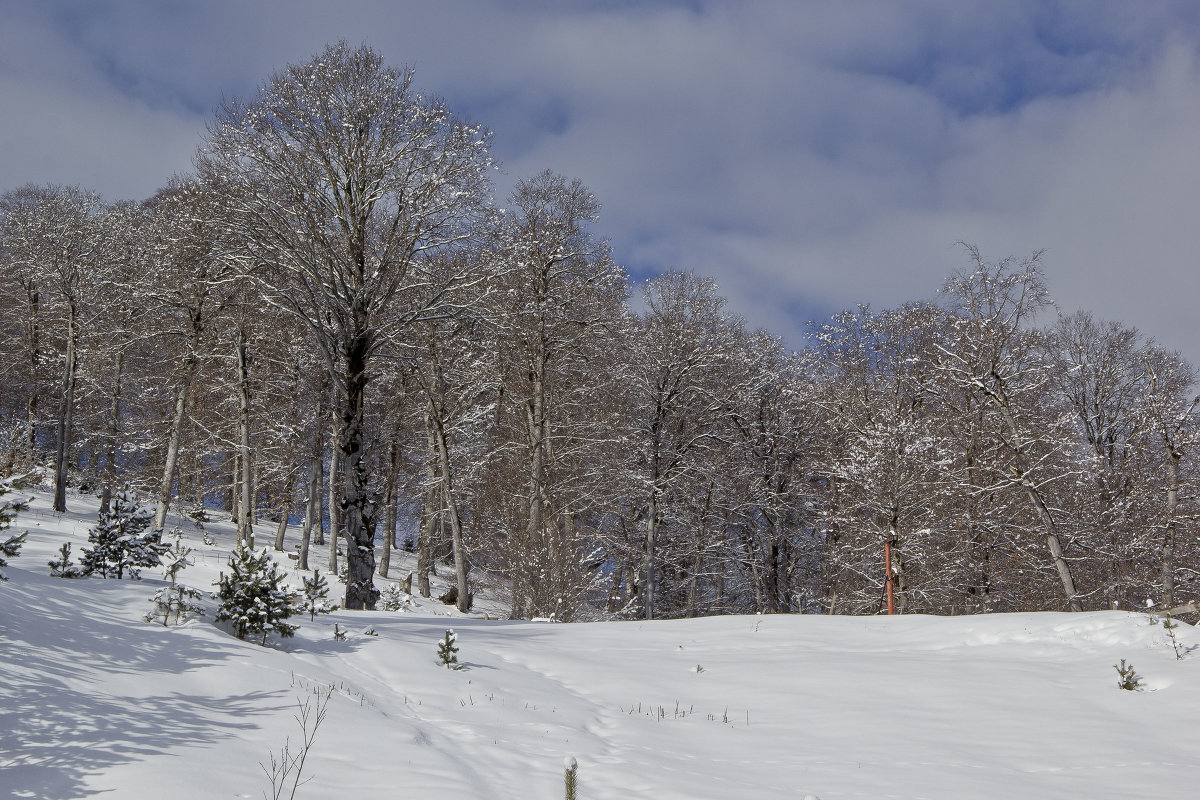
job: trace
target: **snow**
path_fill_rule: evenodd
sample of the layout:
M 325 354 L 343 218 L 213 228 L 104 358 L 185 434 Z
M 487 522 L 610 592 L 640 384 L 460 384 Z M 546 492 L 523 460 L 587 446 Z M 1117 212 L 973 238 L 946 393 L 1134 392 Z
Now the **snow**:
M 585 800 L 814 797 L 823 800 L 898 798 L 1192 798 L 1200 785 L 1200 753 L 1194 734 L 1200 702 L 1200 632 L 1185 624 L 1175 630 L 1188 655 L 1178 660 L 1162 626 L 1144 613 L 1020 614 L 948 618 L 785 616 L 726 617 L 679 621 L 552 624 L 488 620 L 416 596 L 408 611 L 298 615 L 295 639 L 270 638 L 270 648 L 236 640 L 206 618 L 168 629 L 142 620 L 156 589 L 168 584 L 155 569 L 143 570 L 143 581 L 51 578 L 46 563 L 65 539 L 77 554 L 95 517 L 96 498 L 72 495 L 67 514 L 52 513 L 48 497 L 39 494 L 9 532 L 31 531 L 0 590 L 0 796 L 54 800 L 106 794 L 123 800 L 259 798 L 271 787 L 260 765 L 301 739 L 297 705 L 334 689 L 296 798 L 562 798 L 564 769 L 578 763 L 578 797 Z M 178 581 L 210 591 L 235 536 L 231 525 L 173 520 L 196 553 Z M 452 626 L 462 670 L 446 670 L 437 659 L 437 644 Z M 1144 679 L 1145 692 L 1120 691 L 1114 664 L 1127 659 Z M 298 588 L 293 562 L 279 559 Z M 501 607 L 484 603 L 481 610 L 495 618 Z M 335 642 L 334 624 L 348 635 Z

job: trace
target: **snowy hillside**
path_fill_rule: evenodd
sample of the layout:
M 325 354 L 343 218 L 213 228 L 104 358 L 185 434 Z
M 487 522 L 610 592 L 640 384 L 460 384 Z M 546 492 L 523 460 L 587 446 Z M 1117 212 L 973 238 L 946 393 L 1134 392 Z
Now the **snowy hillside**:
M 237 640 L 205 618 L 170 629 L 143 621 L 162 571 L 145 569 L 142 581 L 51 578 L 46 564 L 63 541 L 72 541 L 76 557 L 95 518 L 96 498 L 72 496 L 69 514 L 54 514 L 41 494 L 12 528 L 31 532 L 0 593 L 0 796 L 60 800 L 96 795 L 124 800 L 258 798 L 271 790 L 262 768 L 290 737 L 293 749 L 301 738 L 296 705 L 334 687 L 296 798 L 562 798 L 564 758 L 577 758 L 580 800 L 723 798 L 1063 798 L 1192 798 L 1200 785 L 1200 648 L 1179 660 L 1162 626 L 1136 613 L 1034 614 L 952 618 L 771 616 L 569 625 L 462 618 L 434 599 L 406 612 L 336 612 L 301 624 L 294 640 L 271 639 L 268 649 Z M 210 590 L 233 540 L 228 524 L 182 525 L 198 561 L 179 576 L 184 584 Z M 462 670 L 447 670 L 436 659 L 437 643 L 451 626 L 456 631 Z M 1124 658 L 1144 677 L 1144 691 L 1120 691 L 1113 665 Z M 1181 649 L 1200 646 L 1199 632 L 1184 624 L 1176 630 Z M 349 635 L 335 642 L 334 624 Z

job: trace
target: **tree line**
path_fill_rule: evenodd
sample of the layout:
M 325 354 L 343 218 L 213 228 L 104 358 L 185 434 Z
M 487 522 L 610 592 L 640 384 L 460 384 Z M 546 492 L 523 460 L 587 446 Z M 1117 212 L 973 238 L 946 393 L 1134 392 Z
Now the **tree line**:
M 270 76 L 253 97 L 217 108 L 190 175 L 178 176 L 144 202 L 107 203 L 79 187 L 28 185 L 0 196 L 0 472 L 9 475 L 50 463 L 59 510 L 69 483 L 96 490 L 103 508 L 125 484 L 154 499 L 159 530 L 169 509 L 198 516 L 219 506 L 237 522 L 239 542 L 297 549 L 301 569 L 320 557 L 347 576 L 347 608 L 373 608 L 397 547 L 417 552 L 416 587 L 424 595 L 439 563 L 452 572 L 460 609 L 482 585 L 509 599 L 512 617 L 673 617 L 743 612 L 876 613 L 890 602 L 902 613 L 953 613 L 1171 605 L 1196 595 L 1197 380 L 1192 365 L 1119 322 L 1057 312 L 1046 289 L 1041 254 L 990 261 L 971 245 L 937 299 L 880 311 L 859 307 L 812 326 L 811 346 L 798 353 L 729 312 L 713 280 L 678 270 L 634 286 L 593 229 L 600 206 L 582 182 L 547 171 L 519 181 L 502 209 L 491 198 L 490 132 L 413 89 L 411 70 L 390 68 L 375 51 L 341 44 Z M 299 542 L 285 542 L 287 521 L 303 521 Z

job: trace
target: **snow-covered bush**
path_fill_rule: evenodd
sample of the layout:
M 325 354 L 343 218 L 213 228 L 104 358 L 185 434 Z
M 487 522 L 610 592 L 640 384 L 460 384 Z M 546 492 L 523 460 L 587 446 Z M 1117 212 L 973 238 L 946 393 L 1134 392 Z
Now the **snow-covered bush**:
M 0 567 L 7 567 L 7 559 L 17 557 L 20 549 L 26 539 L 27 533 L 21 534 L 9 537 L 0 543 Z M 10 500 L 0 500 L 0 531 L 7 529 L 18 512 L 26 509 L 28 501 Z M 22 488 L 24 484 L 20 475 L 7 478 L 0 479 L 0 499 Z M 0 573 L 0 580 L 7 579 Z
M 302 578 L 303 590 L 303 596 L 300 611 L 310 613 L 310 620 L 314 620 L 317 614 L 330 613 L 337 608 L 336 604 L 329 603 L 327 599 L 329 588 L 327 581 L 318 570 L 314 570 L 313 578 Z
M 140 568 L 157 566 L 170 547 L 161 541 L 161 531 L 146 531 L 152 520 L 152 511 L 139 506 L 127 488 L 116 493 L 109 511 L 100 510 L 97 525 L 89 531 L 90 548 L 84 548 L 81 563 L 85 574 L 99 573 L 103 577 L 122 578 L 126 571 L 135 579 L 140 578 Z
M 443 640 L 439 640 L 437 652 L 440 663 L 450 669 L 459 669 L 457 658 L 458 648 L 456 645 L 456 633 L 451 629 L 446 629 Z
M 261 636 L 261 644 L 265 645 L 268 634 L 273 631 L 286 638 L 292 636 L 297 627 L 285 621 L 297 612 L 294 596 L 283 583 L 286 576 L 271 559 L 267 550 L 255 551 L 243 547 L 236 550 L 229 559 L 230 574 L 219 573 L 217 597 L 220 603 L 215 620 L 232 622 L 235 635 L 244 640 L 250 635 Z

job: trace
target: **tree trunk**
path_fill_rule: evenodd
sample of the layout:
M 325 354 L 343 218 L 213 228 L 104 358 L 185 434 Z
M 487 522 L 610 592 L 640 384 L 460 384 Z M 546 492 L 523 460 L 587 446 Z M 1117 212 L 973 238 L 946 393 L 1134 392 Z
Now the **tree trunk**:
M 230 521 L 237 525 L 241 514 L 240 510 L 241 498 L 240 488 L 241 484 L 241 459 L 240 450 L 235 450 L 232 456 L 229 489 L 229 501 Z M 238 529 L 238 540 L 240 545 L 240 525 Z
M 341 413 L 342 426 L 340 446 L 343 458 L 343 505 L 346 540 L 347 586 L 344 607 L 348 610 L 374 610 L 379 594 L 373 583 L 375 568 L 374 538 L 376 523 L 377 501 L 368 495 L 367 476 L 362 454 L 365 389 L 367 381 L 366 360 L 369 344 L 368 337 L 362 335 L 350 341 L 346 351 L 346 382 Z
M 1166 608 L 1172 608 L 1175 604 L 1175 574 L 1177 521 L 1176 520 L 1180 482 L 1180 454 L 1172 448 L 1168 448 L 1167 473 L 1167 520 L 1165 525 L 1161 561 L 1161 603 Z
M 1063 551 L 1055 520 L 1038 489 L 1032 485 L 1024 474 L 1025 448 L 1017 445 L 1021 437 L 1012 412 L 1006 402 L 996 398 L 1001 415 L 1012 441 L 1011 448 L 1016 454 L 1022 470 L 1022 478 L 1021 483 L 1042 524 L 1044 537 L 1054 565 L 1059 576 L 1070 612 L 1082 612 L 1082 604 L 1076 590 L 1069 564 L 1063 556 Z
M 531 399 L 526 406 L 527 423 L 530 440 L 530 477 L 528 501 L 529 513 L 527 536 L 527 552 L 521 572 L 528 573 L 542 558 L 541 550 L 544 538 L 544 518 L 545 448 L 546 425 L 545 414 L 545 391 L 543 375 L 540 371 L 534 376 Z M 509 615 L 518 618 L 529 616 L 527 609 L 513 607 Z M 522 574 L 521 581 L 530 581 L 534 576 L 530 574 Z M 523 605 L 533 599 L 526 594 Z M 529 563 L 532 556 L 534 564 Z
M 429 578 L 433 563 L 434 531 L 440 518 L 440 512 L 437 506 L 438 487 L 433 478 L 433 463 L 427 463 L 427 482 L 424 492 L 424 501 L 419 533 L 417 574 L 418 592 L 422 597 L 429 598 L 431 594 Z
M 298 568 L 302 570 L 309 570 L 309 553 L 314 523 L 318 528 L 322 525 L 321 512 L 321 499 L 323 452 L 320 452 L 321 437 L 318 426 L 317 440 L 318 444 L 318 452 L 314 454 L 310 462 L 309 480 L 307 490 L 307 501 L 298 562 Z
M 250 399 L 247 342 L 244 330 L 238 329 L 237 348 L 239 400 L 239 447 L 240 475 L 240 513 L 238 517 L 237 539 L 240 545 L 253 549 L 254 493 L 253 472 L 250 445 Z
M 277 529 L 274 546 L 275 551 L 284 551 L 285 534 L 292 503 L 292 496 L 295 486 L 295 471 L 288 473 L 282 495 L 279 499 L 279 523 Z
M 279 518 L 274 545 L 275 551 L 283 551 L 285 542 L 287 524 L 291 508 L 290 500 L 285 499 L 281 499 L 279 507 Z
M 340 426 L 334 423 L 331 438 L 330 468 L 328 478 L 328 504 L 330 521 L 328 567 L 330 574 L 338 576 L 338 550 L 342 529 L 343 518 L 340 495 L 338 486 L 342 461 L 341 452 L 341 435 Z
M 1069 610 L 1076 612 L 1082 611 L 1082 604 L 1077 594 L 1070 568 L 1064 557 L 1060 539 L 1057 533 L 1056 526 L 1052 515 L 1042 499 L 1039 492 L 1033 487 L 1026 486 L 1026 491 L 1031 502 L 1035 507 L 1042 523 L 1046 543 L 1061 581 L 1068 603 Z
M 75 305 L 71 301 L 69 310 L 67 336 L 62 385 L 61 404 L 58 417 L 55 480 L 54 511 L 66 512 L 67 457 L 72 431 L 77 362 L 77 330 Z
M 105 473 L 101 496 L 100 511 L 105 514 L 109 513 L 113 487 L 116 481 L 116 457 L 119 428 L 119 419 L 124 357 L 124 349 L 122 348 L 115 354 L 112 381 L 113 388 L 107 423 L 107 448 L 105 456 Z
M 398 432 L 393 430 L 389 445 L 388 471 L 385 484 L 382 550 L 377 571 L 381 577 L 387 577 L 390 569 L 390 558 L 394 543 L 397 515 L 397 487 L 400 465 L 400 450 L 398 438 Z
M 657 584 L 656 551 L 659 510 L 658 505 L 658 489 L 654 487 L 651 491 L 647 513 L 646 536 L 644 558 L 643 602 L 645 619 L 654 619 L 655 613 L 655 604 Z
M 169 507 L 178 459 L 179 449 L 186 417 L 188 398 L 192 381 L 193 368 L 189 367 L 184 379 L 176 388 L 171 430 L 169 436 L 164 468 L 157 497 L 157 506 L 153 523 L 153 530 L 162 531 L 165 524 L 165 518 Z
M 441 420 L 437 417 L 431 400 L 427 412 L 429 419 L 428 423 L 435 436 L 436 452 L 440 466 L 440 477 L 443 500 L 450 522 L 457 591 L 457 609 L 464 613 L 469 610 L 471 602 L 467 582 L 467 562 L 465 553 L 461 520 L 454 488 L 453 477 L 450 463 L 446 433 Z

